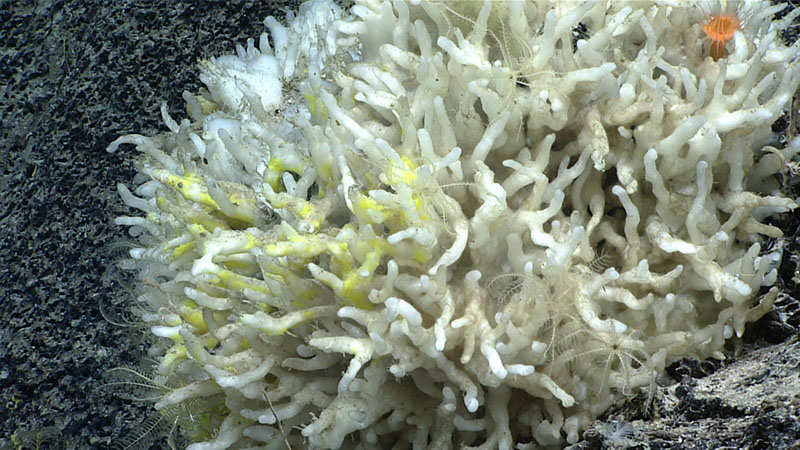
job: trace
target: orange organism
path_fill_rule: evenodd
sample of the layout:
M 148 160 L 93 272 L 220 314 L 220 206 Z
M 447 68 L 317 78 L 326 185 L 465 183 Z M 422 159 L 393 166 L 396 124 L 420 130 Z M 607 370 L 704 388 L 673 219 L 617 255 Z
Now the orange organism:
M 720 11 L 716 13 L 712 13 L 702 24 L 702 28 L 708 38 L 711 42 L 711 49 L 710 54 L 715 61 L 725 56 L 726 52 L 726 45 L 734 36 L 734 32 L 741 28 L 741 22 L 738 17 L 735 10 L 731 10 L 724 12 Z

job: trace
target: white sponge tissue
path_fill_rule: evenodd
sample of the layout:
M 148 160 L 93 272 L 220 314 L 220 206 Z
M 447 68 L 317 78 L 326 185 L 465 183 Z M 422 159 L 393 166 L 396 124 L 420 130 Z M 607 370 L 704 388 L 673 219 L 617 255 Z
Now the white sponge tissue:
M 742 2 L 735 11 L 746 19 L 720 59 L 712 58 L 701 28 L 707 9 L 690 2 L 467 2 L 358 0 L 345 11 L 330 0 L 311 0 L 283 24 L 267 18 L 268 35 L 201 64 L 202 92 L 186 95 L 188 117 L 179 123 L 162 110 L 169 131 L 157 137 L 123 136 L 110 145 L 134 144 L 141 152 L 139 188 L 118 187 L 122 200 L 140 215 L 118 218 L 139 244 L 130 253 L 139 274 L 137 307 L 153 336 L 157 375 L 180 387 L 158 399 L 157 408 L 184 408 L 193 419 L 179 422 L 193 449 L 262 448 L 363 449 L 404 448 L 557 448 L 572 442 L 606 409 L 643 389 L 654 392 L 656 375 L 680 358 L 723 358 L 726 340 L 741 337 L 745 326 L 768 312 L 779 291 L 773 285 L 782 255 L 767 244 L 783 234 L 763 218 L 796 208 L 776 177 L 797 154 L 800 142 L 780 140 L 770 129 L 788 107 L 800 83 L 800 43 L 787 48 L 779 34 L 800 12 L 799 8 L 776 20 L 784 6 L 758 1 Z

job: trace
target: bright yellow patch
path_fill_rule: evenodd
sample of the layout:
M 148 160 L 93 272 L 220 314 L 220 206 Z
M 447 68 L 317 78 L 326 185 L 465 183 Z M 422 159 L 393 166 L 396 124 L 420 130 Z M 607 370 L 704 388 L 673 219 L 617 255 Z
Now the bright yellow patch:
M 206 333 L 208 330 L 208 326 L 203 317 L 202 311 L 196 308 L 192 308 L 187 306 L 183 306 L 180 311 L 180 315 L 183 319 L 186 322 L 192 326 L 200 333 Z

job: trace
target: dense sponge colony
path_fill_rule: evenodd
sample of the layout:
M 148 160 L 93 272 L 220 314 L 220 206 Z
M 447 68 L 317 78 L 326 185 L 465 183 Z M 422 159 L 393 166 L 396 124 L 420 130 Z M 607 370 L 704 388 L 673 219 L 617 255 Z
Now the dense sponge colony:
M 177 123 L 162 109 L 169 132 L 153 137 L 130 135 L 119 138 L 108 149 L 134 143 L 140 152 L 138 188 L 118 187 L 124 202 L 144 214 L 119 218 L 141 244 L 129 253 L 141 279 L 137 306 L 155 337 L 156 375 L 180 381 L 155 404 L 160 410 L 191 403 L 192 420 L 184 431 L 195 440 L 192 450 L 239 448 L 355 448 L 540 448 L 571 442 L 609 406 L 653 382 L 666 365 L 685 356 L 723 358 L 723 345 L 771 308 L 781 247 L 765 248 L 766 238 L 782 236 L 764 217 L 795 208 L 795 202 L 781 194 L 775 176 L 800 150 L 800 141 L 781 143 L 769 128 L 784 112 L 800 82 L 799 46 L 786 47 L 777 35 L 798 12 L 773 20 L 782 7 L 752 2 L 746 24 L 735 32 L 728 56 L 717 61 L 703 54 L 703 11 L 689 2 L 501 2 L 357 1 L 345 11 L 329 1 L 309 1 L 283 25 L 267 18 L 268 36 L 201 65 L 205 91 L 184 94 L 189 118 Z

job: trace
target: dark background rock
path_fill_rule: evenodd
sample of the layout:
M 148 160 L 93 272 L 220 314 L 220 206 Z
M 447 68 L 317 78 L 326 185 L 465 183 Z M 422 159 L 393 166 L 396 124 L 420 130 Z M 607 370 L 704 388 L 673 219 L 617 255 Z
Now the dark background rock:
M 150 405 L 116 397 L 110 389 L 102 389 L 109 368 L 137 365 L 144 351 L 142 330 L 111 325 L 100 313 L 101 301 L 109 308 L 128 300 L 128 293 L 104 274 L 115 256 L 109 245 L 125 238 L 125 228 L 113 224 L 114 217 L 130 212 L 116 194 L 116 183 L 132 183 L 135 152 L 128 148 L 112 155 L 104 148 L 119 135 L 134 132 L 151 135 L 165 130 L 158 109 L 164 100 L 175 118 L 186 117 L 181 91 L 200 89 L 196 68 L 197 60 L 228 52 L 266 30 L 261 21 L 268 15 L 282 16 L 292 2 L 248 0 L 214 1 L 176 1 L 164 0 L 0 1 L 0 260 L 0 448 L 14 448 L 14 443 L 26 443 L 33 449 L 37 440 L 45 440 L 42 448 L 107 449 L 153 415 Z

